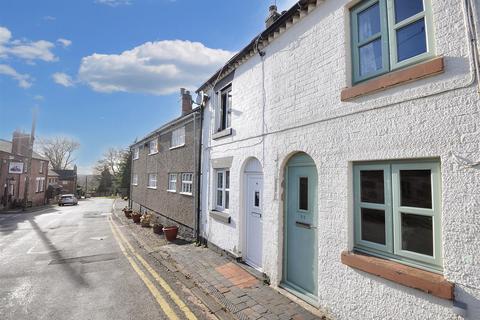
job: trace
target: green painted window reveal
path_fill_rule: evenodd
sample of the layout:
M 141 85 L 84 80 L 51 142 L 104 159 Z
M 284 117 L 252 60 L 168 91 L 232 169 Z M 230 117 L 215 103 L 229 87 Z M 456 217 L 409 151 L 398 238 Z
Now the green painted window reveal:
M 440 240 L 441 235 L 440 214 L 440 168 L 439 163 L 426 161 L 412 162 L 377 162 L 354 165 L 354 212 L 355 248 L 373 254 L 401 261 L 407 264 L 437 271 L 442 271 L 442 262 Z
M 353 82 L 357 83 L 409 65 L 433 56 L 433 43 L 431 9 L 430 0 L 365 0 L 351 10 L 351 29 Z

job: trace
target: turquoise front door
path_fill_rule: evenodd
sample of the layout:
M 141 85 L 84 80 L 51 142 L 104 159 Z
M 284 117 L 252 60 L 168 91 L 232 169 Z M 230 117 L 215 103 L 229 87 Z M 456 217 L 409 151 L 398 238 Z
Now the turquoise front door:
M 317 296 L 317 238 L 317 171 L 314 162 L 307 154 L 299 153 L 291 158 L 288 163 L 286 171 L 285 224 L 284 249 L 284 262 L 283 283 L 285 287 L 306 300 L 311 300 L 315 301 Z

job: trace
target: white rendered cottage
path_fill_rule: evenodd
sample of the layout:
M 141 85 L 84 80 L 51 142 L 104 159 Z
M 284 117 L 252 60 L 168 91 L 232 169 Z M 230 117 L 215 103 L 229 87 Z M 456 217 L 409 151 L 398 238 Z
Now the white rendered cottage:
M 273 6 L 265 30 L 198 89 L 209 97 L 204 113 L 201 200 L 201 233 L 209 243 L 239 257 L 268 276 L 272 284 L 339 319 L 456 319 L 460 316 L 480 320 L 480 166 L 480 117 L 477 32 L 478 2 L 471 0 L 369 0 L 360 1 L 304 0 L 280 15 Z

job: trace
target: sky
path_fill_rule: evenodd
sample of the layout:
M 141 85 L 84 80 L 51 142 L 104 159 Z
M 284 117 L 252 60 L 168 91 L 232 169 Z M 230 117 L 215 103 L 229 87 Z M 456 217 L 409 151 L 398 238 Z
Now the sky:
M 13 130 L 30 131 L 33 108 L 38 111 L 36 138 L 59 136 L 66 136 L 77 140 L 81 146 L 75 155 L 79 173 L 90 174 L 96 162 L 109 147 L 125 147 L 170 120 L 180 115 L 180 103 L 179 88 L 184 87 L 193 91 L 260 32 L 264 29 L 264 21 L 268 14 L 268 8 L 275 0 L 41 0 L 2 0 L 0 4 L 0 138 L 10 140 Z M 276 0 L 280 12 L 290 8 L 296 0 Z

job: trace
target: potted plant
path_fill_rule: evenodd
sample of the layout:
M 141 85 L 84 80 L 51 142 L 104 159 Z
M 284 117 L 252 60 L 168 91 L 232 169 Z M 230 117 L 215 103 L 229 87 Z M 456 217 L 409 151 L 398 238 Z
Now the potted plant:
M 162 234 L 163 230 L 163 225 L 159 223 L 154 223 L 153 226 L 153 232 L 156 234 Z
M 167 238 L 167 241 L 173 241 L 176 239 L 178 232 L 178 227 L 176 226 L 168 226 L 170 227 L 165 227 L 164 226 L 163 231 L 165 235 L 166 240 Z
M 122 210 L 127 218 L 131 218 L 132 209 L 127 207 L 126 207 L 123 209 Z
M 150 227 L 151 219 L 152 215 L 149 213 L 144 213 L 141 217 L 140 222 L 142 227 Z
M 134 223 L 140 223 L 141 215 L 140 213 L 136 212 L 135 212 L 131 214 L 131 216 L 133 220 Z

